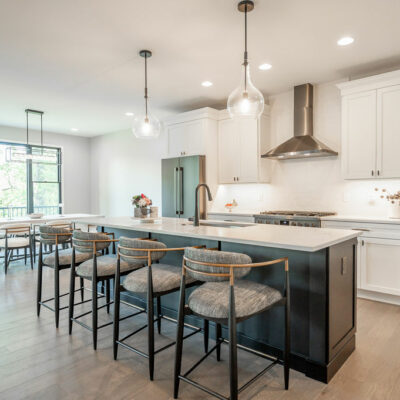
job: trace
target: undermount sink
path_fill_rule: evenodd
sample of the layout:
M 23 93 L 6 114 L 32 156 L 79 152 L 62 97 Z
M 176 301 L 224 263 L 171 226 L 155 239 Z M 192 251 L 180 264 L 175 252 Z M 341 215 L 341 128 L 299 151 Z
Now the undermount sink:
M 216 221 L 215 222 L 211 221 L 206 221 L 208 222 L 200 222 L 200 226 L 222 227 L 225 228 L 236 228 L 252 226 L 252 224 L 240 223 L 236 223 L 232 224 L 228 222 L 224 222 Z M 193 225 L 193 223 L 189 223 L 182 223 L 182 225 Z

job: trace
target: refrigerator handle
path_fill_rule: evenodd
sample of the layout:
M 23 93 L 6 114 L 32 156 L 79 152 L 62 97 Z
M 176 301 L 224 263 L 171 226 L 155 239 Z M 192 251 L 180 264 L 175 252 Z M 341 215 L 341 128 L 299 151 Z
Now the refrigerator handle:
M 178 167 L 176 167 L 174 173 L 174 183 L 175 201 L 175 211 L 177 216 L 179 214 L 178 207 L 178 200 L 179 194 L 178 196 L 179 191 L 178 180 Z
M 180 182 L 179 180 L 180 200 L 180 215 L 183 215 L 184 213 L 183 204 L 184 206 L 183 191 L 183 167 L 180 167 L 179 170 L 179 174 Z

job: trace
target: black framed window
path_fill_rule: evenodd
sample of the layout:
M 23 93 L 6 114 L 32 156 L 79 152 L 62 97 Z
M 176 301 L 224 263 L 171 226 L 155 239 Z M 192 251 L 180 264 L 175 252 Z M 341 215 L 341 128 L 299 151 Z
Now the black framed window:
M 0 217 L 16 217 L 35 212 L 51 215 L 62 213 L 61 168 L 62 163 L 61 156 L 61 149 L 56 147 L 38 146 L 4 142 L 0 142 Z

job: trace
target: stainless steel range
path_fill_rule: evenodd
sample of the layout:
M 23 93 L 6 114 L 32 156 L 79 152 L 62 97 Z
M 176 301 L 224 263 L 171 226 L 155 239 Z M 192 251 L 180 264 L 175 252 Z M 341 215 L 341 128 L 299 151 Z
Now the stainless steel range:
M 256 223 L 283 225 L 299 226 L 306 227 L 321 227 L 321 217 L 335 215 L 335 212 L 321 212 L 299 211 L 266 211 L 259 214 L 254 215 Z

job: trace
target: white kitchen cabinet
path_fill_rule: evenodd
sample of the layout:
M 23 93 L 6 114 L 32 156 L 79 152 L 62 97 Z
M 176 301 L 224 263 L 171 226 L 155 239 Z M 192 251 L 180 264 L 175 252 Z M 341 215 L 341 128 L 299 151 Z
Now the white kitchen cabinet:
M 400 143 L 400 85 L 397 85 L 377 90 L 377 107 L 378 111 L 377 116 L 377 170 L 381 178 L 395 178 L 400 177 L 400 159 L 399 155 Z
M 400 85 L 400 71 L 392 72 L 343 83 L 336 85 L 341 89 L 342 99 L 342 169 L 345 179 L 375 179 L 400 178 L 400 157 L 398 157 L 398 151 L 400 144 Z
M 234 121 L 231 119 L 226 119 L 219 122 L 218 135 L 218 161 L 219 179 L 219 183 L 234 183 L 239 174 L 239 165 L 238 161 L 239 153 L 238 133 L 235 127 Z
M 167 138 L 167 144 L 166 153 L 163 158 L 167 158 L 198 155 L 205 155 L 206 171 L 206 182 L 209 186 L 213 195 L 216 195 L 218 184 L 218 129 L 219 111 L 211 108 L 204 108 L 175 115 L 168 118 L 163 121 Z
M 360 289 L 393 295 L 400 296 L 400 240 L 386 239 L 378 238 L 362 237 L 360 241 Z
M 361 235 L 358 237 L 357 258 L 357 288 L 358 297 L 400 305 L 400 223 L 388 223 L 382 218 L 382 223 L 363 221 L 346 221 L 346 217 L 343 221 L 333 219 L 322 221 L 322 227 L 326 228 L 345 229 L 353 229 L 360 230 Z
M 344 175 L 347 179 L 368 178 L 374 177 L 376 169 L 376 96 L 376 91 L 372 90 L 343 97 L 342 108 L 342 164 Z
M 261 155 L 270 149 L 269 134 L 269 118 L 268 109 L 259 119 L 230 119 L 226 112 L 222 112 L 222 117 L 219 122 L 218 137 L 218 147 L 219 183 L 223 184 L 230 183 L 251 183 L 268 182 L 270 177 L 270 168 L 271 160 L 262 159 Z

